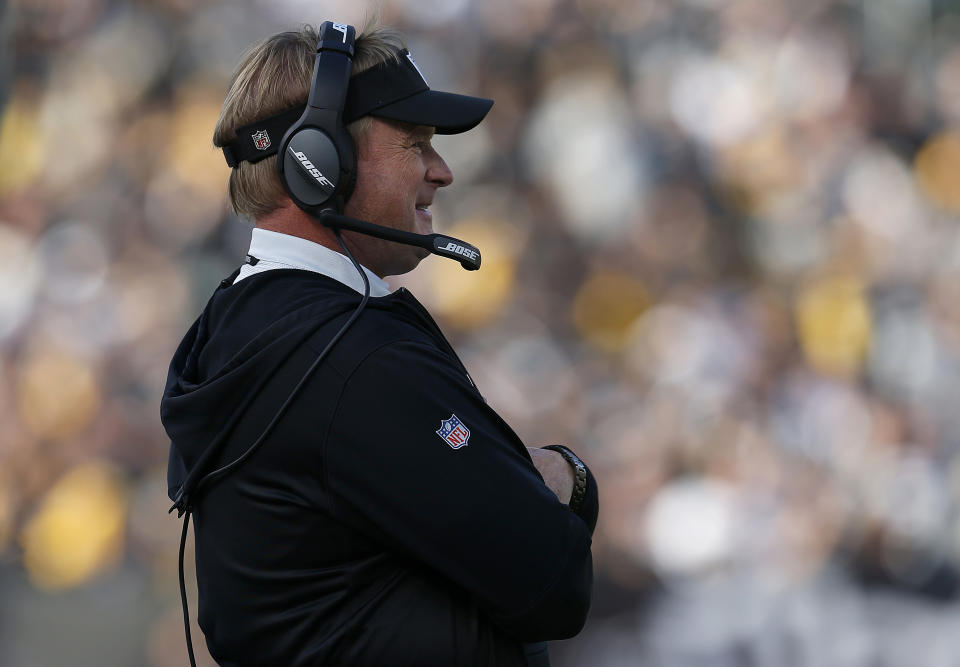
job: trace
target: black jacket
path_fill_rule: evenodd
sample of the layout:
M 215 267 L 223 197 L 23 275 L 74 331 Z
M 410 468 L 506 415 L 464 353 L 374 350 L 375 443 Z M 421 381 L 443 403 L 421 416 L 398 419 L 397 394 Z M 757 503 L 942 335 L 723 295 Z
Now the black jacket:
M 194 510 L 200 624 L 213 658 L 224 665 L 525 665 L 524 643 L 571 637 L 581 630 L 589 604 L 592 575 L 590 544 L 597 513 L 597 488 L 591 475 L 582 516 L 575 515 L 545 486 L 520 439 L 486 403 L 427 311 L 403 288 L 388 296 L 370 299 L 366 309 L 303 386 L 259 448 L 244 463 L 190 499 Z M 211 443 L 221 443 L 203 472 L 236 460 L 259 437 L 314 360 L 355 309 L 360 297 L 353 290 L 323 275 L 301 270 L 272 270 L 235 283 L 225 279 L 182 342 L 171 363 L 161 411 L 171 442 L 169 485 L 172 499 Z M 437 431 L 453 414 L 470 430 L 467 445 L 454 449 Z

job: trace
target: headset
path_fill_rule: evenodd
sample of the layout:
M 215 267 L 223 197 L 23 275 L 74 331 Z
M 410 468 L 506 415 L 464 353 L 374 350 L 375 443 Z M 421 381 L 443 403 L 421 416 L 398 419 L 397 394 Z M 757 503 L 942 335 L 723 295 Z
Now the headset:
M 481 264 L 481 255 L 476 247 L 459 239 L 438 233 L 422 235 L 395 229 L 342 215 L 344 206 L 352 193 L 356 182 L 356 150 L 353 140 L 344 123 L 343 116 L 354 52 L 355 30 L 353 26 L 327 21 L 321 26 L 312 83 L 304 113 L 285 133 L 279 145 L 277 160 L 278 175 L 292 201 L 322 224 L 335 230 L 344 229 L 392 241 L 424 248 L 434 254 L 456 260 L 467 270 L 478 270 Z
M 285 133 L 279 145 L 277 157 L 277 170 L 287 192 L 296 205 L 315 218 L 320 218 L 324 212 L 342 213 L 345 202 L 352 193 L 356 178 L 356 152 L 353 140 L 343 121 L 343 114 L 354 52 L 355 30 L 353 26 L 328 21 L 322 24 L 319 36 L 312 83 L 303 114 Z
M 345 244 L 340 232 L 344 229 L 400 243 L 424 248 L 434 254 L 456 260 L 467 270 L 477 270 L 481 263 L 480 250 L 462 240 L 440 234 L 420 235 L 344 216 L 343 210 L 354 189 L 356 178 L 356 147 L 343 119 L 354 51 L 355 27 L 328 21 L 322 24 L 319 35 L 313 77 L 306 105 L 301 115 L 284 133 L 277 150 L 278 175 L 292 201 L 321 224 L 332 229 L 344 253 L 351 261 L 363 280 L 364 292 L 358 306 L 309 367 L 257 439 L 236 459 L 210 472 L 206 472 L 226 442 L 226 432 L 217 441 L 210 443 L 187 476 L 170 511 L 184 517 L 179 552 L 179 581 L 186 642 L 191 666 L 196 667 L 189 621 L 184 572 L 184 551 L 193 502 L 203 489 L 244 463 L 261 445 L 318 366 L 361 314 L 369 299 L 370 287 L 366 273 Z M 238 140 L 223 148 L 228 165 L 234 167 L 241 159 L 253 162 L 268 156 L 262 149 L 270 146 L 269 133 L 250 130 L 265 123 L 273 132 L 285 125 L 299 109 L 291 109 L 271 118 L 237 128 Z

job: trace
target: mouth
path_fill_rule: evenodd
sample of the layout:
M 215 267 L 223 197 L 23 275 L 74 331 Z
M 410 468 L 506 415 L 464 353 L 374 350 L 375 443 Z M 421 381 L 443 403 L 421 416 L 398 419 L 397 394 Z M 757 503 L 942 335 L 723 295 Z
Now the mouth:
M 428 219 L 428 220 L 432 220 L 432 214 L 429 208 L 430 204 L 418 204 L 414 207 L 417 214 L 422 216 Z

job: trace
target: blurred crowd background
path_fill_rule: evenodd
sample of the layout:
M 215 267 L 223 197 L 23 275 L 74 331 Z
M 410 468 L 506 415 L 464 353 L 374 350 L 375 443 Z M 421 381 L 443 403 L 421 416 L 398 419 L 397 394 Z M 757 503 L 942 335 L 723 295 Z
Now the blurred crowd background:
M 480 246 L 485 263 L 477 275 L 434 257 L 402 280 L 435 314 L 487 398 L 530 445 L 567 443 L 590 463 L 601 485 L 602 512 L 593 544 L 597 581 L 592 615 L 580 637 L 551 647 L 556 666 L 954 666 L 960 664 L 960 105 L 960 6 L 953 0 L 396 0 L 374 4 L 348 0 L 0 0 L 0 665 L 181 665 L 186 663 L 175 566 L 180 523 L 167 513 L 165 470 L 168 442 L 157 414 L 168 358 L 218 282 L 242 262 L 252 227 L 229 212 L 225 199 L 228 169 L 210 137 L 232 69 L 247 46 L 276 31 L 332 18 L 357 24 L 378 7 L 382 23 L 399 26 L 432 86 L 495 98 L 493 110 L 478 130 L 435 141 L 457 179 L 434 203 L 436 227 Z

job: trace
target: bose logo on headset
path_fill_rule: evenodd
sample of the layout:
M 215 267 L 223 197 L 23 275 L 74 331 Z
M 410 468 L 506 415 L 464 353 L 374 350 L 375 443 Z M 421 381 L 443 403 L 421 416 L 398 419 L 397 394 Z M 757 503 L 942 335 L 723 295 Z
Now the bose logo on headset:
M 300 151 L 295 151 L 292 145 L 289 149 L 300 162 L 303 166 L 317 181 L 321 185 L 334 188 L 334 184 L 325 177 L 313 164 L 306 155 L 306 154 Z
M 454 253 L 468 257 L 471 259 L 475 260 L 479 252 L 474 251 L 452 242 L 448 242 L 446 246 L 442 249 L 454 252 Z

